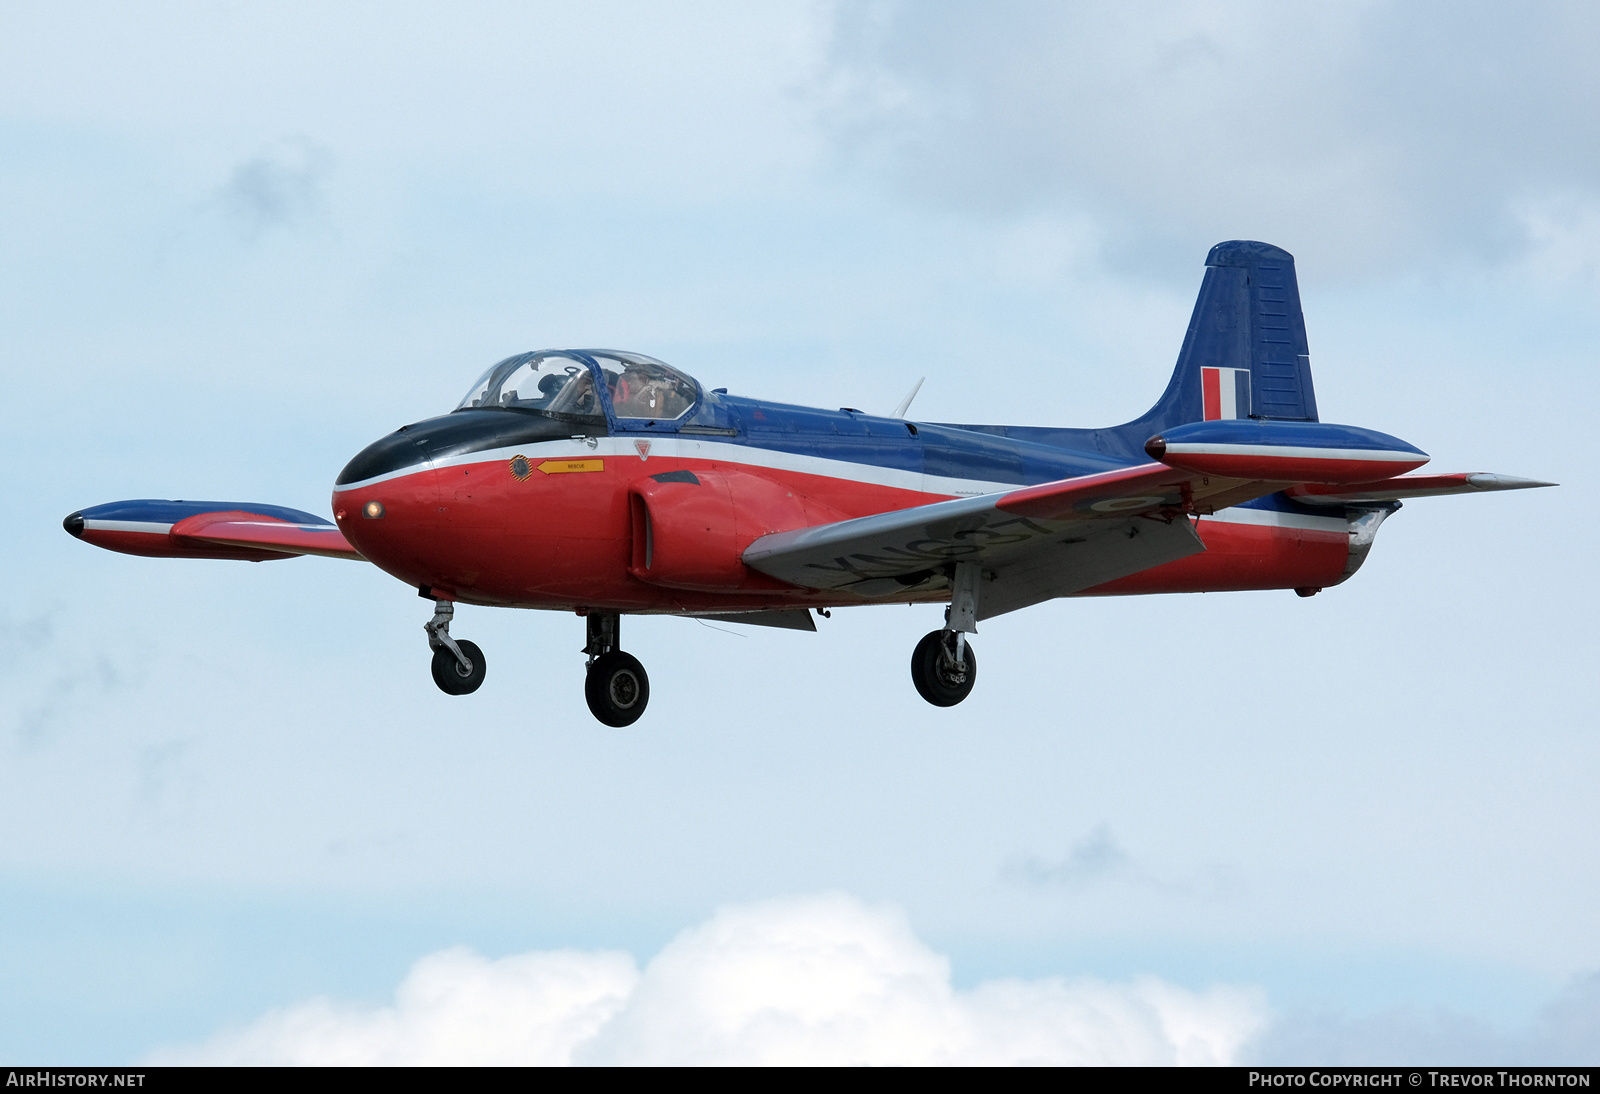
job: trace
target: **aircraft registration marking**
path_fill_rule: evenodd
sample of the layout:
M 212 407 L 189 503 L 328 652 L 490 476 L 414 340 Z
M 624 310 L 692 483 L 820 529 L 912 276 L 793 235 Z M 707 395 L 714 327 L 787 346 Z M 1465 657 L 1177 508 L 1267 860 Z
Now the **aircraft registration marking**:
M 577 460 L 547 460 L 538 464 L 538 470 L 546 474 L 582 473 L 589 472 L 600 472 L 604 470 L 604 459 L 579 459 Z

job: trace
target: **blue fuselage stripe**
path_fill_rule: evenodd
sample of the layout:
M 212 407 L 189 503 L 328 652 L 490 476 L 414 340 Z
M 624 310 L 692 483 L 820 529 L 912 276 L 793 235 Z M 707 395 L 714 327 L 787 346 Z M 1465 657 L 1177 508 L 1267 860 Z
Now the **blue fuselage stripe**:
M 736 417 L 740 435 L 726 438 L 726 442 L 820 458 L 907 471 L 942 478 L 1029 485 L 1111 470 L 1140 462 L 943 425 L 914 423 L 851 412 L 835 412 L 724 396 L 722 402 Z

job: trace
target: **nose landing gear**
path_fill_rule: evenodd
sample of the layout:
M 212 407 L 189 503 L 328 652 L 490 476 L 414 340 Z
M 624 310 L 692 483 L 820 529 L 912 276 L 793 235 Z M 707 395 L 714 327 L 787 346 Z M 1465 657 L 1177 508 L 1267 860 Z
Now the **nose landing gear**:
M 976 681 L 977 659 L 966 635 L 976 632 L 976 619 L 981 569 L 977 563 L 963 562 L 955 565 L 951 578 L 952 597 L 944 630 L 929 632 L 916 646 L 911 661 L 912 679 L 918 693 L 932 705 L 946 707 L 957 705 L 969 695 Z
M 619 728 L 632 724 L 643 714 L 649 700 L 649 680 L 643 666 L 637 659 L 619 649 L 620 616 L 616 613 L 592 612 L 586 617 L 587 642 L 583 652 L 589 655 L 585 684 L 585 698 L 593 716 L 605 725 Z
M 457 640 L 451 637 L 449 629 L 453 614 L 453 603 L 445 600 L 435 600 L 435 615 L 425 626 L 430 647 L 434 650 L 431 669 L 435 684 L 447 694 L 458 695 L 473 693 L 482 685 L 486 671 L 484 655 L 476 644 L 468 640 Z

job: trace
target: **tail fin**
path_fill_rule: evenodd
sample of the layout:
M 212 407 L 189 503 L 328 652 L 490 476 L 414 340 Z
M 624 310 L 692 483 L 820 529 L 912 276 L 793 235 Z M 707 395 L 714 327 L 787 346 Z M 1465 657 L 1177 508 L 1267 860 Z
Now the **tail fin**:
M 1206 260 L 1207 269 L 1172 378 L 1160 401 L 1143 417 L 1108 431 L 1137 449 L 1150 436 L 1172 426 L 1216 418 L 1248 418 L 1307 421 L 1318 420 L 1293 256 L 1278 247 L 1256 241 L 1227 241 L 1213 247 Z
M 1213 247 L 1206 260 L 1207 269 L 1175 369 L 1163 397 L 1144 416 L 1122 425 L 1099 429 L 968 425 L 959 428 L 1016 437 L 1076 449 L 1086 449 L 1133 462 L 1144 462 L 1146 440 L 1175 426 L 1216 418 L 1248 418 L 1314 422 L 1318 419 L 1293 256 L 1278 247 L 1255 241 L 1226 241 Z

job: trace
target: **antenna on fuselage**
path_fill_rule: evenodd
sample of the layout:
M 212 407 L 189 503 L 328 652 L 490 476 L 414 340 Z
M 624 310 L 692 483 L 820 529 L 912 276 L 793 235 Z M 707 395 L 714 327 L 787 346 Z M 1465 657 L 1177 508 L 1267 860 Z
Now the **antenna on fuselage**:
M 926 379 L 925 375 L 917 381 L 889 417 L 903 418 Z

